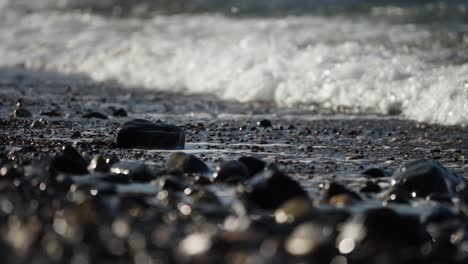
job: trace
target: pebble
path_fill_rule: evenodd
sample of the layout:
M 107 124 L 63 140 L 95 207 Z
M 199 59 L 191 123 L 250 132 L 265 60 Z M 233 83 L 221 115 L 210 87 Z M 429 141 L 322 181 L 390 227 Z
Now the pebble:
M 183 149 L 185 145 L 185 135 L 182 129 L 176 126 L 156 123 L 141 119 L 137 119 L 124 123 L 118 132 L 116 142 L 118 147 L 125 148 L 137 148 L 160 149 Z
M 19 107 L 14 111 L 13 116 L 19 118 L 27 118 L 32 117 L 32 113 L 27 109 L 23 107 Z
M 263 120 L 257 122 L 257 126 L 263 128 L 267 128 L 272 127 L 272 125 L 271 121 L 267 119 L 263 119 Z
M 362 175 L 373 178 L 379 178 L 391 176 L 391 172 L 385 171 L 384 169 L 380 168 L 370 168 L 361 172 Z
M 129 180 L 136 182 L 149 182 L 157 178 L 156 174 L 153 171 L 149 166 L 145 164 L 140 162 L 135 162 L 122 161 L 112 164 L 109 172 L 116 174 L 126 175 Z
M 423 198 L 431 197 L 448 198 L 458 198 L 461 191 L 465 191 L 465 186 L 466 182 L 463 177 L 458 175 L 439 164 L 430 160 L 417 160 L 405 164 L 396 172 L 393 178 L 393 183 L 390 191 L 390 195 L 394 195 L 409 199 L 418 197 Z
M 360 256 L 372 263 L 372 257 L 383 250 L 392 252 L 392 248 L 397 248 L 406 247 L 409 251 L 411 246 L 415 250 L 429 239 L 417 216 L 407 215 L 398 213 L 392 209 L 385 207 L 380 208 L 375 208 L 366 210 L 351 217 L 347 222 L 343 224 L 342 230 L 336 242 L 337 247 L 342 254 L 348 254 L 352 253 L 356 256 Z M 386 257 L 403 257 L 398 254 Z M 387 263 L 402 263 L 395 260 Z M 404 256 L 410 259 L 412 256 Z
M 330 241 L 332 238 L 332 232 L 327 231 L 331 228 L 311 222 L 307 222 L 297 226 L 286 239 L 284 247 L 289 254 L 299 257 L 307 257 L 308 260 L 313 260 L 312 263 L 335 263 L 332 261 L 339 253 L 334 245 Z
M 188 154 L 181 152 L 177 152 L 170 155 L 168 160 L 166 164 L 166 167 L 169 172 L 174 171 L 172 172 L 178 171 L 189 174 L 198 173 L 200 174 L 207 173 L 209 170 L 208 166 L 201 160 L 194 155 Z
M 184 182 L 178 178 L 173 176 L 166 176 L 159 179 L 158 182 L 159 187 L 164 190 L 177 191 L 184 191 L 189 185 Z
M 271 165 L 268 169 L 246 182 L 244 187 L 239 190 L 241 197 L 246 200 L 249 207 L 257 207 L 263 209 L 275 210 L 288 200 L 294 198 L 301 198 L 308 199 L 308 195 L 302 188 L 298 182 L 287 176 Z
M 322 199 L 325 201 L 330 201 L 334 197 L 338 195 L 342 195 L 344 194 L 350 198 L 351 199 L 358 200 L 362 200 L 362 199 L 358 194 L 339 183 L 335 182 L 329 182 L 325 183 L 321 192 Z
M 249 178 L 249 172 L 247 166 L 244 165 L 244 163 L 237 161 L 225 161 L 220 164 L 216 169 L 215 173 L 213 175 L 215 181 L 221 182 L 234 183 L 239 182 L 245 180 Z
M 50 166 L 55 170 L 59 172 L 74 174 L 84 174 L 88 172 L 87 167 L 88 163 L 82 156 L 74 147 L 68 145 L 63 148 L 62 153 L 55 156 L 52 160 Z
M 110 164 L 108 164 L 106 160 L 103 156 L 99 155 L 96 155 L 91 161 L 88 166 L 88 170 L 94 172 L 108 172 L 110 169 Z
M 31 125 L 31 128 L 36 129 L 40 129 L 45 127 L 46 123 L 46 121 L 42 119 L 38 119 L 40 120 L 34 120 Z
M 91 118 L 103 119 L 107 119 L 109 118 L 105 115 L 101 113 L 97 112 L 91 112 L 89 113 L 88 113 L 82 116 L 82 118 L 86 118 L 90 119 Z
M 45 110 L 40 112 L 40 115 L 45 116 L 56 117 L 60 117 L 62 115 L 58 110 L 54 110 L 48 111 Z
M 266 165 L 267 164 L 263 161 L 254 157 L 248 156 L 243 156 L 238 159 L 238 161 L 242 163 L 246 166 L 248 170 L 249 176 L 253 176 L 262 171 L 263 171 Z
M 118 109 L 113 112 L 113 116 L 118 117 L 127 117 L 128 115 L 126 110 L 122 108 L 120 108 Z

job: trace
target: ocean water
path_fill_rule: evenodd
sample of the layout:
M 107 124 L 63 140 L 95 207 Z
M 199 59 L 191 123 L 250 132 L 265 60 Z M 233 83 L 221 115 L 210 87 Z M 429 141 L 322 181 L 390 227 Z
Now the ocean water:
M 66 74 L 83 74 L 96 81 L 116 81 L 131 89 L 159 90 L 189 94 L 213 94 L 222 99 L 245 102 L 254 101 L 271 101 L 280 106 L 310 109 L 322 108 L 361 114 L 397 115 L 413 120 L 449 125 L 468 125 L 468 1 L 391 1 L 333 0 L 329 1 L 283 0 L 268 1 L 254 0 L 143 1 L 107 0 L 100 1 L 72 0 L 0 0 L 0 71 L 20 65 L 32 69 L 55 71 Z

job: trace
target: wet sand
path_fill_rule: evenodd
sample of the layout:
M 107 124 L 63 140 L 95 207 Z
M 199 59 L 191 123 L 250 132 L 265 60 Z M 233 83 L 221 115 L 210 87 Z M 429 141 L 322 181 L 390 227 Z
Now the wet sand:
M 20 69 L 6 69 L 0 76 L 0 167 L 15 164 L 21 167 L 60 153 L 63 146 L 72 145 L 88 160 L 98 154 L 107 157 L 117 156 L 119 160 L 144 161 L 155 170 L 163 169 L 170 153 L 176 151 L 116 148 L 115 140 L 118 129 L 124 122 L 138 118 L 174 124 L 184 129 L 186 138 L 186 152 L 198 157 L 214 170 L 222 160 L 233 160 L 243 156 L 253 156 L 267 162 L 276 163 L 283 172 L 299 182 L 308 193 L 311 201 L 321 201 L 320 188 L 329 181 L 336 181 L 365 197 L 362 206 L 338 206 L 341 210 L 353 212 L 380 202 L 378 198 L 380 192 L 363 194 L 362 188 L 374 182 L 384 191 L 389 188 L 392 177 L 386 176 L 370 178 L 359 173 L 367 169 L 376 167 L 393 174 L 405 162 L 417 159 L 432 159 L 463 176 L 467 168 L 468 140 L 468 129 L 458 126 L 439 126 L 408 121 L 398 117 L 366 116 L 355 116 L 297 109 L 285 109 L 262 103 L 243 104 L 221 101 L 209 96 L 199 95 L 187 96 L 127 89 L 111 83 L 94 83 L 86 78 L 82 83 L 66 81 L 69 76 L 54 73 L 36 72 Z M 9 262 L 44 263 L 51 261 L 73 260 L 77 263 L 116 263 L 203 262 L 215 262 L 229 257 L 231 263 L 262 262 L 296 262 L 305 256 L 294 256 L 283 244 L 292 231 L 284 231 L 279 227 L 253 228 L 254 232 L 227 232 L 224 211 L 229 209 L 236 186 L 213 187 L 213 191 L 222 201 L 226 208 L 217 208 L 212 216 L 197 216 L 194 205 L 189 214 L 177 207 L 186 200 L 178 193 L 175 204 L 140 202 L 137 194 L 124 205 L 105 212 L 100 210 L 102 201 L 96 198 L 75 207 L 62 201 L 64 196 L 54 198 L 55 189 L 31 184 L 25 204 L 21 206 L 13 202 L 19 194 L 11 191 L 3 179 L 1 201 L 10 200 L 14 210 L 8 210 L 2 205 L 0 228 L 4 230 L 0 247 L 11 251 L 2 253 Z M 29 110 L 33 116 L 24 118 L 11 116 L 18 104 Z M 193 252 L 183 247 L 190 238 L 202 244 L 200 252 Z M 209 253 L 204 252 L 205 236 L 189 237 L 193 232 L 217 238 L 216 242 L 210 241 Z M 75 233 L 60 232 L 60 219 L 80 230 Z M 81 117 L 89 112 L 100 112 L 109 119 L 87 118 Z M 122 107 L 129 114 L 125 117 L 115 117 L 112 112 Z M 263 119 L 271 120 L 272 127 L 262 128 L 256 124 Z M 254 220 L 269 224 L 268 215 L 274 218 L 273 211 Z M 323 257 L 329 261 L 344 261 L 338 253 L 336 257 Z M 42 205 L 38 207 L 31 205 L 31 200 Z M 98 232 L 91 236 L 86 228 Z M 23 238 L 21 234 L 28 234 L 32 239 Z M 314 258 L 307 256 L 307 263 Z

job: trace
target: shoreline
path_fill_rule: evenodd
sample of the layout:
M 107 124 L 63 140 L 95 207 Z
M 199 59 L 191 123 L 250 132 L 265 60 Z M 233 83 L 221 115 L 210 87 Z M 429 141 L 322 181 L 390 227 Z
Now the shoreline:
M 288 247 L 288 239 L 293 239 L 295 228 L 312 220 L 294 222 L 286 227 L 275 223 L 275 210 L 240 216 L 235 205 L 237 187 L 229 184 L 209 187 L 195 183 L 188 175 L 180 176 L 186 183 L 198 190 L 208 190 L 210 195 L 188 201 L 183 193 L 171 190 L 165 193 L 167 199 L 159 199 L 161 189 L 148 197 L 147 192 L 154 190 L 130 185 L 128 193 L 86 197 L 84 203 L 67 202 L 58 183 L 43 181 L 42 175 L 37 178 L 49 188 L 29 182 L 23 194 L 10 186 L 15 181 L 2 179 L 1 201 L 9 200 L 14 209 L 0 212 L 0 228 L 13 232 L 29 235 L 36 240 L 6 235 L 1 236 L 0 248 L 11 250 L 6 259 L 13 263 L 16 257 L 27 264 L 36 258 L 40 261 L 59 261 L 83 258 L 89 262 L 98 261 L 153 263 L 160 257 L 160 262 L 212 263 L 231 257 L 232 264 L 258 260 L 269 263 L 277 261 L 281 263 L 309 260 L 342 261 L 343 257 L 353 263 L 353 255 L 348 255 L 333 243 L 340 232 L 341 217 L 350 218 L 369 206 L 381 206 L 378 194 L 390 188 L 392 177 L 387 175 L 372 177 L 361 174 L 365 169 L 378 168 L 393 175 L 407 161 L 422 159 L 434 160 L 461 176 L 465 176 L 468 169 L 468 129 L 460 126 L 439 126 L 398 119 L 355 117 L 346 119 L 332 114 L 329 119 L 312 120 L 320 113 L 304 112 L 311 120 L 301 120 L 301 110 L 279 109 L 263 104 L 244 104 L 220 101 L 210 96 L 188 96 L 151 92 L 127 91 L 112 85 L 105 87 L 101 84 L 64 84 L 53 78 L 44 80 L 24 79 L 20 76 L 0 79 L 0 167 L 16 166 L 22 170 L 38 161 L 50 159 L 61 152 L 63 146 L 72 145 L 88 162 L 96 155 L 115 157 L 122 161 L 144 161 L 155 171 L 165 170 L 169 155 L 175 151 L 116 148 L 115 143 L 116 132 L 124 122 L 138 118 L 165 122 L 179 126 L 185 131 L 186 151 L 198 157 L 213 171 L 221 161 L 237 160 L 240 156 L 252 156 L 269 163 L 277 164 L 278 168 L 301 185 L 314 205 L 312 209 L 299 202 L 292 207 L 308 210 L 331 210 L 317 214 L 333 218 L 333 234 L 319 246 L 331 250 L 330 256 L 317 253 L 314 248 L 304 255 Z M 331 181 L 340 183 L 352 192 L 364 197 L 362 201 L 354 201 L 348 196 L 339 201 L 323 203 L 323 186 Z M 442 255 L 442 259 L 462 263 L 468 258 L 461 241 L 451 254 Z M 383 233 L 381 241 L 385 246 L 381 257 L 387 260 L 402 260 L 400 248 L 395 249 L 388 246 Z M 11 117 L 19 98 L 22 106 L 32 113 L 33 117 L 21 118 Z M 416 214 L 432 214 L 433 204 L 423 200 L 420 211 L 415 209 Z M 104 114 L 109 119 L 81 118 L 92 111 Z M 122 107 L 129 116 L 116 118 L 112 113 Z M 115 208 L 108 205 L 110 197 L 121 199 L 121 204 Z M 262 128 L 256 123 L 267 117 L 273 126 Z M 362 188 L 377 185 L 382 191 L 365 193 Z M 452 220 L 461 218 L 457 211 L 453 217 L 444 211 L 443 216 Z M 21 194 L 30 198 L 21 207 Z M 30 204 L 34 200 L 42 206 L 42 211 Z M 247 218 L 250 224 L 244 231 L 241 226 Z M 204 202 L 221 198 L 223 205 L 212 202 Z M 423 256 L 419 260 L 432 260 L 431 255 Z M 309 238 L 315 231 L 305 228 Z M 313 243 L 307 238 L 301 238 L 302 243 Z M 440 203 L 444 206 L 455 211 L 456 207 Z M 434 244 L 434 254 L 442 254 L 437 249 Z M 466 228 L 466 224 L 458 224 L 457 228 Z M 230 230 L 229 223 L 239 228 Z M 388 252 L 398 252 L 394 257 Z M 65 223 L 65 230 L 58 223 Z M 52 251 L 47 245 L 55 245 Z M 398 232 L 398 227 L 389 228 Z M 415 206 L 412 202 L 405 206 Z

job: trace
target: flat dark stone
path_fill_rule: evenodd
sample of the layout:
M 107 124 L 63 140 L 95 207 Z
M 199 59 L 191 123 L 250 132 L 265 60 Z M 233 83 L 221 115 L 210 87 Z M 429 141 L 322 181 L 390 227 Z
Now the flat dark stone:
M 154 123 L 150 121 L 141 119 L 137 119 L 124 123 L 118 132 L 116 142 L 118 147 L 125 148 L 135 148 L 158 149 L 183 149 L 185 145 L 185 135 L 182 129 L 173 125 Z
M 81 117 L 84 118 L 94 118 L 103 119 L 107 119 L 109 118 L 105 115 L 101 113 L 97 112 L 92 112 L 87 114 L 86 114 Z

